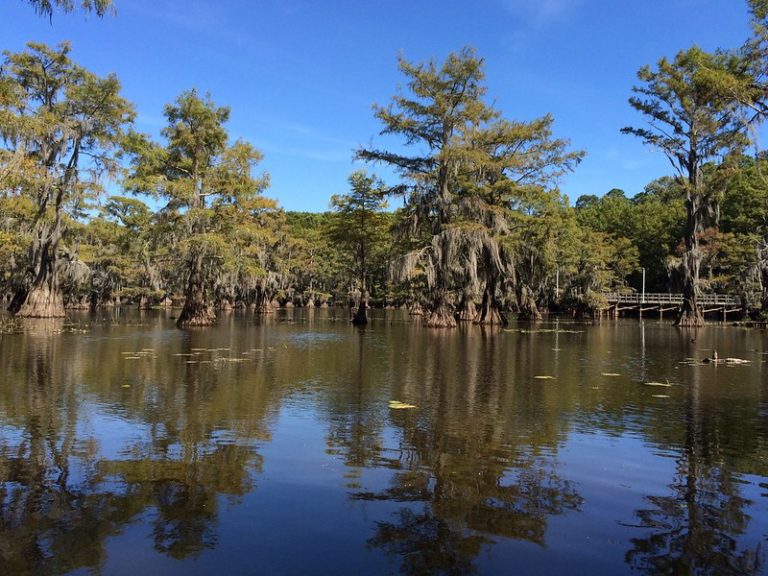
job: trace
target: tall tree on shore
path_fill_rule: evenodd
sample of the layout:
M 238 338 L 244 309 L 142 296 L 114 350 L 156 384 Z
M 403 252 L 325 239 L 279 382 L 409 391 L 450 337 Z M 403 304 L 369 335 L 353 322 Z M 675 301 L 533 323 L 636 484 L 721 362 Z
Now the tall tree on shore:
M 369 176 L 363 171 L 356 171 L 349 178 L 350 192 L 343 195 L 334 195 L 330 201 L 335 214 L 328 233 L 337 246 L 341 247 L 349 254 L 351 262 L 350 271 L 359 284 L 360 296 L 357 309 L 351 322 L 356 325 L 365 325 L 368 321 L 367 314 L 369 290 L 367 279 L 380 253 L 386 237 L 386 220 L 381 211 L 387 206 L 383 196 L 384 184 L 374 176 Z
M 120 85 L 114 74 L 101 79 L 73 62 L 69 59 L 70 46 L 66 42 L 54 49 L 42 44 L 29 43 L 27 51 L 16 53 L 4 52 L 5 60 L 0 72 L 0 193 L 21 198 L 32 207 L 31 238 L 23 277 L 10 308 L 12 312 L 28 317 L 64 317 L 64 305 L 59 281 L 60 245 L 68 224 L 68 218 L 86 208 L 88 202 L 103 192 L 101 176 L 116 173 L 119 147 L 123 132 L 134 116 L 133 107 L 119 95 Z
M 426 270 L 431 290 L 432 308 L 426 324 L 435 327 L 456 327 L 449 296 L 451 277 L 457 264 L 456 253 L 462 238 L 459 228 L 455 227 L 455 208 L 461 182 L 473 169 L 471 162 L 466 161 L 471 151 L 467 146 L 467 131 L 496 117 L 498 113 L 481 100 L 485 92 L 483 62 L 471 48 L 464 48 L 461 52 L 452 54 L 440 65 L 434 62 L 413 64 L 400 57 L 399 68 L 407 79 L 408 94 L 396 95 L 388 107 L 374 106 L 375 116 L 385 125 L 381 133 L 401 136 L 408 147 L 415 149 L 412 155 L 372 148 L 358 150 L 357 156 L 363 160 L 388 164 L 399 172 L 406 183 L 395 191 L 405 195 L 414 227 L 428 230 L 429 244 L 410 254 L 405 268 L 414 268 L 418 262 Z
M 486 236 L 482 256 L 477 259 L 482 263 L 484 284 L 479 323 L 486 324 L 504 323 L 499 295 L 505 279 L 509 279 L 520 319 L 535 319 L 539 316 L 535 293 L 543 291 L 545 281 L 556 269 L 556 262 L 547 262 L 546 254 L 553 254 L 555 245 L 563 244 L 561 218 L 565 205 L 556 185 L 562 175 L 574 169 L 584 156 L 583 151 L 568 151 L 569 140 L 553 137 L 553 117 L 549 114 L 526 123 L 497 119 L 476 133 L 474 161 L 476 167 L 475 182 L 467 186 L 462 202 L 470 207 L 468 213 L 475 223 L 481 223 Z
M 630 105 L 644 115 L 648 122 L 648 128 L 625 127 L 622 132 L 640 137 L 645 143 L 661 150 L 673 166 L 685 194 L 686 222 L 684 233 L 685 252 L 681 264 L 684 301 L 676 323 L 680 326 L 698 326 L 704 324 L 703 315 L 698 305 L 699 275 L 702 254 L 699 247 L 699 235 L 703 230 L 708 219 L 714 215 L 718 198 L 727 185 L 728 159 L 740 151 L 747 141 L 743 124 L 736 113 L 736 100 L 723 89 L 742 73 L 741 61 L 735 54 L 721 53 L 708 53 L 695 46 L 677 54 L 673 61 L 662 58 L 654 71 L 648 66 L 639 69 L 638 77 L 642 84 L 632 89 L 637 95 L 629 99 Z M 705 173 L 704 165 L 709 162 L 716 162 L 718 167 Z
M 473 318 L 473 292 L 482 294 L 481 323 L 496 324 L 505 322 L 500 313 L 500 298 L 504 276 L 514 275 L 513 257 L 504 257 L 501 240 L 510 233 L 512 215 L 522 196 L 529 196 L 532 189 L 549 192 L 559 175 L 573 168 L 584 155 L 580 152 L 566 152 L 568 141 L 551 137 L 552 117 L 548 115 L 530 122 L 513 122 L 500 118 L 500 112 L 482 101 L 485 94 L 483 62 L 470 47 L 449 56 L 444 63 L 411 64 L 401 59 L 399 68 L 408 79 L 409 94 L 395 96 L 388 108 L 376 107 L 376 115 L 384 125 L 382 133 L 402 136 L 407 146 L 416 150 L 412 156 L 378 149 L 363 149 L 357 153 L 361 159 L 394 165 L 406 182 L 394 190 L 406 195 L 405 213 L 410 220 L 409 235 L 427 240 L 406 255 L 401 267 L 407 276 L 409 271 L 425 273 L 431 290 L 432 308 L 426 324 L 437 327 L 456 326 L 450 292 L 459 289 L 463 292 L 462 305 L 471 308 L 465 319 Z
M 186 263 L 187 276 L 184 306 L 177 323 L 180 327 L 209 325 L 215 322 L 212 293 L 217 270 L 235 244 L 226 238 L 240 216 L 246 216 L 268 184 L 267 174 L 256 177 L 251 173 L 263 156 L 249 143 L 239 140 L 230 145 L 225 125 L 230 115 L 229 107 L 217 107 L 209 97 L 201 98 L 194 89 L 181 94 L 174 103 L 166 106 L 165 113 L 168 124 L 161 132 L 167 142 L 165 146 L 152 142 L 144 136 L 134 134 L 128 145 L 133 154 L 133 172 L 126 184 L 131 191 L 158 195 L 168 200 L 165 210 L 174 214 L 180 226 L 180 250 Z

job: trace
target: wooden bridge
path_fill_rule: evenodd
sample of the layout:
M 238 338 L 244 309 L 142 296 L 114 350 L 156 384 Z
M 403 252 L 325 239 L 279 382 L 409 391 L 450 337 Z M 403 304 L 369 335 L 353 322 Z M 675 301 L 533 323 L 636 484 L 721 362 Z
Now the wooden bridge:
M 658 312 L 660 319 L 665 312 L 678 311 L 683 302 L 683 295 L 670 293 L 621 293 L 614 292 L 603 294 L 607 300 L 609 313 L 617 316 L 623 311 L 636 311 L 642 318 L 643 312 Z M 717 312 L 722 314 L 722 320 L 726 320 L 729 313 L 741 312 L 743 307 L 740 297 L 735 295 L 713 294 L 703 294 L 698 297 L 698 303 L 704 314 Z

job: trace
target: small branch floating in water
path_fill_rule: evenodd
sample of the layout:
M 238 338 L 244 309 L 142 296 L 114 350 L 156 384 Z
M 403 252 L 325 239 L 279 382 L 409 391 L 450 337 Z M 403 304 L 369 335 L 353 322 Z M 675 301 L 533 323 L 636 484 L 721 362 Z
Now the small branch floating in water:
M 412 409 L 416 408 L 416 406 L 411 404 L 404 403 L 396 400 L 390 400 L 389 403 L 389 408 L 392 409 Z

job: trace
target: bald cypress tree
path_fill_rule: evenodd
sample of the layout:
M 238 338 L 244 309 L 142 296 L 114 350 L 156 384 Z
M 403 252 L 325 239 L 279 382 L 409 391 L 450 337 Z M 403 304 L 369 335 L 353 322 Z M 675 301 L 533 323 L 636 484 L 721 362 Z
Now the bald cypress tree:
M 134 117 L 133 107 L 120 96 L 120 85 L 115 75 L 100 78 L 74 63 L 69 57 L 70 46 L 66 43 L 54 48 L 42 44 L 30 43 L 26 52 L 6 53 L 0 75 L 0 192 L 18 198 L 30 208 L 29 243 L 21 281 L 10 308 L 12 312 L 28 317 L 64 317 L 64 305 L 60 277 L 63 262 L 61 244 L 73 214 L 81 213 L 91 201 L 103 193 L 102 175 L 116 173 L 123 131 Z
M 394 96 L 388 107 L 375 106 L 375 113 L 384 126 L 381 134 L 400 135 L 409 153 L 365 147 L 357 153 L 360 159 L 392 165 L 404 180 L 391 191 L 405 196 L 402 230 L 414 241 L 411 249 L 397 266 L 402 280 L 420 274 L 426 277 L 432 303 L 426 324 L 435 327 L 455 327 L 454 306 L 458 292 L 463 293 L 463 306 L 475 306 L 469 299 L 479 293 L 482 299 L 481 323 L 504 323 L 500 311 L 503 286 L 507 278 L 517 279 L 512 253 L 503 247 L 513 227 L 514 213 L 533 190 L 547 192 L 559 175 L 575 166 L 584 154 L 566 151 L 568 141 L 554 138 L 551 131 L 552 117 L 548 115 L 531 122 L 513 122 L 502 119 L 499 111 L 485 103 L 484 63 L 470 47 L 451 55 L 441 64 L 432 61 L 415 65 L 400 59 L 400 69 L 406 78 L 407 93 Z
M 685 196 L 686 218 L 683 241 L 684 253 L 681 264 L 683 304 L 676 322 L 678 326 L 699 326 L 704 323 L 703 314 L 698 304 L 700 267 L 702 256 L 699 244 L 699 236 L 710 219 L 714 217 L 718 197 L 727 185 L 729 158 L 738 153 L 747 142 L 743 123 L 737 113 L 737 102 L 727 89 L 742 72 L 742 63 L 736 55 L 725 53 L 708 53 L 695 46 L 677 54 L 673 60 L 662 58 L 654 69 L 647 65 L 638 71 L 640 85 L 632 88 L 636 95 L 629 99 L 630 106 L 643 114 L 648 124 L 644 127 L 624 127 L 621 132 L 639 137 L 647 144 L 662 151 L 670 162 Z M 716 169 L 704 171 L 706 163 L 715 163 Z
M 374 106 L 375 114 L 384 127 L 381 133 L 400 136 L 413 154 L 370 148 L 358 150 L 358 157 L 368 161 L 385 163 L 395 168 L 404 179 L 404 184 L 398 191 L 404 194 L 415 226 L 425 228 L 431 240 L 409 259 L 410 264 L 421 263 L 428 274 L 432 305 L 426 324 L 435 327 L 456 327 L 449 295 L 452 271 L 456 263 L 453 256 L 459 236 L 454 225 L 456 200 L 461 191 L 462 176 L 472 172 L 471 162 L 466 161 L 469 153 L 467 131 L 496 117 L 498 113 L 482 101 L 485 92 L 483 62 L 472 49 L 466 48 L 451 55 L 441 64 L 434 62 L 411 64 L 401 57 L 399 67 L 407 82 L 408 93 L 395 96 L 388 107 Z
M 201 98 L 195 90 L 183 93 L 164 109 L 168 125 L 162 131 L 166 145 L 156 143 L 141 135 L 134 135 L 128 144 L 133 154 L 133 171 L 126 184 L 131 191 L 157 195 L 169 201 L 164 209 L 177 223 L 178 249 L 186 264 L 185 303 L 177 322 L 180 327 L 205 326 L 215 323 L 213 285 L 224 261 L 230 257 L 235 244 L 227 235 L 228 229 L 237 224 L 238 217 L 247 215 L 268 183 L 268 175 L 254 176 L 253 170 L 263 156 L 249 143 L 238 140 L 230 145 L 225 124 L 229 118 L 230 108 L 217 106 L 209 97 Z
M 372 270 L 381 263 L 382 248 L 385 244 L 387 231 L 387 220 L 382 212 L 386 205 L 383 195 L 384 184 L 374 176 L 369 176 L 363 171 L 358 171 L 349 176 L 350 191 L 343 195 L 335 195 L 330 199 L 333 213 L 329 229 L 329 238 L 348 255 L 349 263 L 347 267 L 358 283 L 360 295 L 357 309 L 351 321 L 356 325 L 365 325 L 368 321 L 367 313 L 369 293 L 370 288 L 368 278 Z

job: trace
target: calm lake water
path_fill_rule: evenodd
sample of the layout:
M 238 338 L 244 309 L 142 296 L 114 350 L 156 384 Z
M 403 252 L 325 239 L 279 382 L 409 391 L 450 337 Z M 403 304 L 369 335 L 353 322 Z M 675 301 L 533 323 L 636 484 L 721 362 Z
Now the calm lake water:
M 282 311 L 262 320 L 249 314 L 224 316 L 215 328 L 181 332 L 165 312 L 116 311 L 71 317 L 65 324 L 40 323 L 31 333 L 0 336 L 0 574 L 298 574 L 768 574 L 768 334 L 764 331 L 712 325 L 695 334 L 653 321 L 607 321 L 595 326 L 556 321 L 511 326 L 508 331 L 486 331 L 470 326 L 447 332 L 426 329 L 400 312 L 378 313 L 365 331 L 352 328 L 341 311 Z M 713 351 L 751 362 L 732 366 L 685 362 L 708 356 Z

